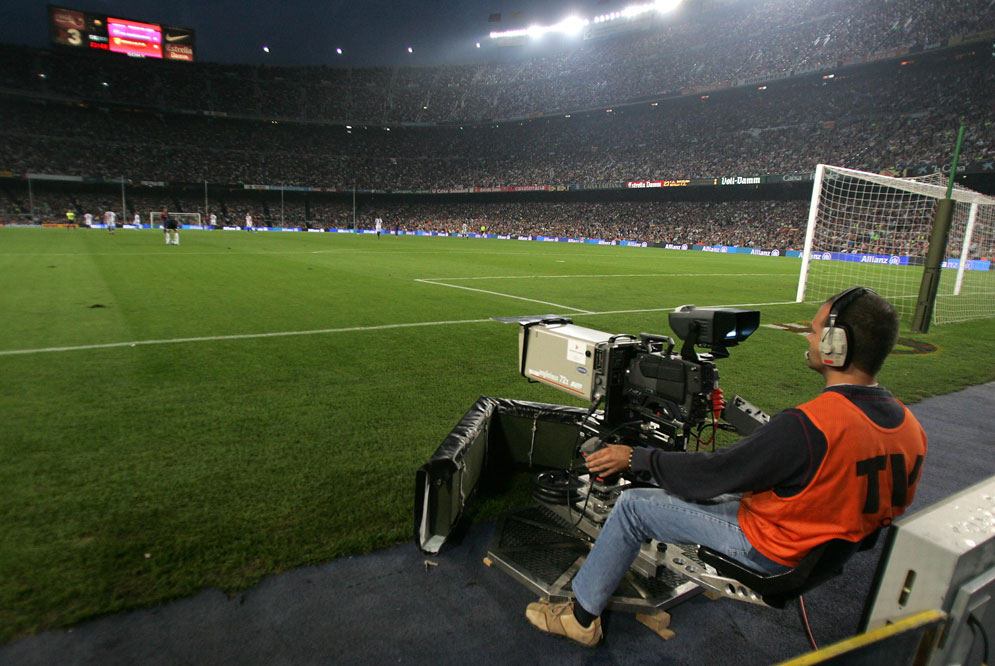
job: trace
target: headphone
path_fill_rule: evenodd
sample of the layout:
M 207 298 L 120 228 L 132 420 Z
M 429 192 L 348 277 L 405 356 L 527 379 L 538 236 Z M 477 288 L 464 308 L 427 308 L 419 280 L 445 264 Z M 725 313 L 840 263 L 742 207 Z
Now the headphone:
M 862 296 L 869 293 L 876 294 L 872 289 L 861 286 L 856 286 L 843 291 L 833 300 L 827 320 L 826 325 L 823 329 L 818 348 L 824 365 L 843 370 L 849 365 L 851 358 L 850 350 L 853 332 L 845 321 L 840 321 L 840 315 L 855 301 Z

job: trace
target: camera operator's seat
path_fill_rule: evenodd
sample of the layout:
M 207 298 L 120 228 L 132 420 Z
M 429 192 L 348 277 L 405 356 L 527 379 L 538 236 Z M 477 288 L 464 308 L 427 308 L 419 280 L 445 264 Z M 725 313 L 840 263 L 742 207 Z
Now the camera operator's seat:
M 877 530 L 858 542 L 835 539 L 822 543 L 807 554 L 795 568 L 780 574 L 764 574 L 750 568 L 718 551 L 705 546 L 698 546 L 697 555 L 699 560 L 715 570 L 716 574 L 700 569 L 679 556 L 668 558 L 668 567 L 675 569 L 672 563 L 683 567 L 683 573 L 708 589 L 725 597 L 782 609 L 790 601 L 830 579 L 842 573 L 844 564 L 854 553 L 873 548 L 881 530 Z

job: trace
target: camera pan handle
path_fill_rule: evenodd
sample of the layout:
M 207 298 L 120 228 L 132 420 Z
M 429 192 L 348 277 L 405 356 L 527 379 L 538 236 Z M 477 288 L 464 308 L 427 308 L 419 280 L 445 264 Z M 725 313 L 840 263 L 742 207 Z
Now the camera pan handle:
M 651 347 L 657 343 L 664 343 L 667 345 L 666 352 L 669 355 L 672 351 L 675 345 L 674 340 L 670 337 L 665 335 L 645 333 L 641 333 L 640 336 L 641 342 L 646 346 L 648 350 L 652 351 Z

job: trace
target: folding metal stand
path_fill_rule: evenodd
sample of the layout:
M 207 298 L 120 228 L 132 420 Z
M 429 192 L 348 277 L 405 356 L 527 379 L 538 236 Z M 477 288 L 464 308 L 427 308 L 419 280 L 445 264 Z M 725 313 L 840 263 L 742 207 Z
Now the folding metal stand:
M 556 603 L 573 599 L 571 582 L 589 552 L 593 540 L 566 518 L 547 506 L 537 505 L 508 512 L 499 519 L 489 544 L 488 557 L 491 563 L 540 596 Z M 686 599 L 703 591 L 696 583 L 666 567 L 665 556 L 658 543 L 645 544 L 613 596 L 608 607 L 617 610 L 642 613 L 668 609 Z M 574 522 L 587 520 L 574 511 Z M 684 555 L 689 561 L 697 558 L 685 550 Z

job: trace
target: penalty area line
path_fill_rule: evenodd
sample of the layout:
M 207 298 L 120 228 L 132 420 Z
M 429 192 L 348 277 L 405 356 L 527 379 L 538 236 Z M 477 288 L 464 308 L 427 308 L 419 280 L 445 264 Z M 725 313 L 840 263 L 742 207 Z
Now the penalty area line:
M 469 287 L 458 285 L 454 285 L 427 279 L 415 279 L 415 282 L 471 291 L 491 295 L 519 300 L 541 304 L 572 311 L 581 314 L 595 314 L 590 311 L 585 310 L 551 302 L 517 296 L 500 292 Z

